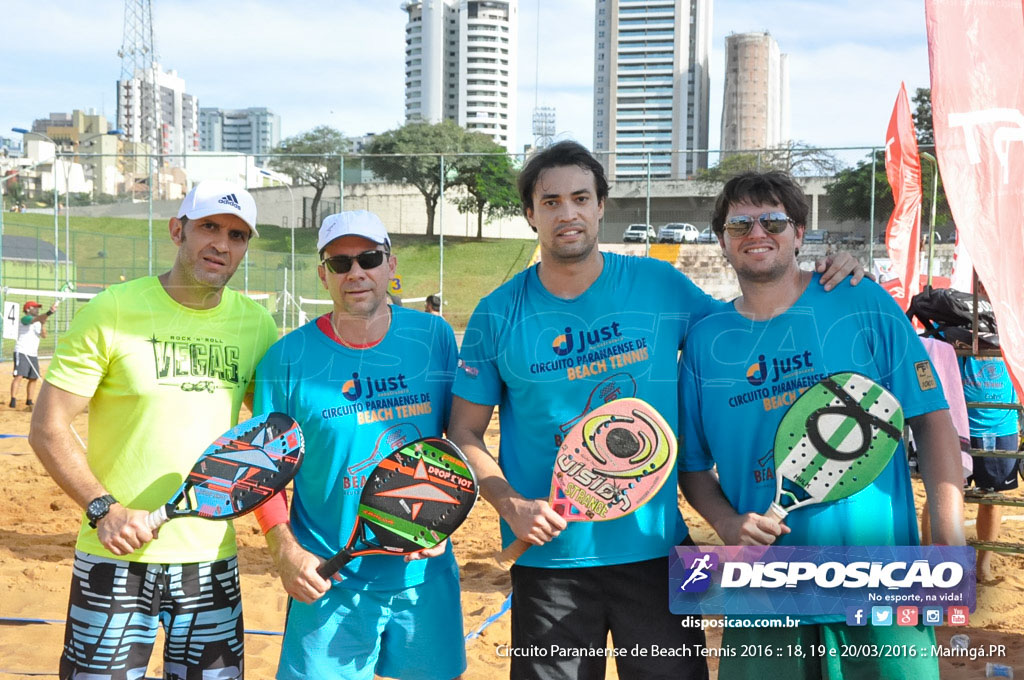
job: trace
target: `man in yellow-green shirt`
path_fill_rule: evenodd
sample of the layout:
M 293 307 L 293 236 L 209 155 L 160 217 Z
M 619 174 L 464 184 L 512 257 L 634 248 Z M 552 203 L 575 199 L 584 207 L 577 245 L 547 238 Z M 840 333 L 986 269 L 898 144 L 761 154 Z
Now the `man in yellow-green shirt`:
M 172 496 L 201 452 L 221 433 L 236 423 L 257 362 L 278 336 L 273 320 L 262 306 L 226 287 L 256 233 L 256 203 L 244 189 L 228 182 L 206 181 L 194 186 L 169 224 L 170 237 L 179 249 L 170 272 L 110 287 L 82 308 L 59 343 L 33 414 L 29 442 L 56 483 L 86 511 L 76 548 L 64 650 L 60 665 L 60 677 L 132 678 L 144 675 L 160 623 L 165 630 L 164 677 L 242 677 L 243 632 L 234 535 L 232 524 L 184 517 L 164 526 L 157 537 L 146 525 L 146 516 Z M 85 453 L 73 441 L 69 423 L 89 407 L 89 445 Z

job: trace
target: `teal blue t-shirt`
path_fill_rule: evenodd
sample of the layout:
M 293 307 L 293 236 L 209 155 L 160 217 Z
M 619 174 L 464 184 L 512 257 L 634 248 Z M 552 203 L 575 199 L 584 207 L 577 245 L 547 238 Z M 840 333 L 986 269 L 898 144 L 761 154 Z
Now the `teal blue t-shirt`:
M 853 371 L 874 379 L 898 397 L 907 419 L 947 407 L 941 386 L 915 331 L 889 294 L 871 280 L 854 287 L 845 282 L 826 294 L 815 275 L 799 299 L 785 312 L 766 322 L 751 321 L 737 312 L 731 302 L 697 324 L 687 341 L 680 367 L 683 442 L 681 468 L 692 472 L 716 466 L 722 489 L 737 513 L 765 513 L 777 493 L 773 449 L 776 430 L 787 409 L 803 390 L 831 373 Z M 873 484 L 849 498 L 794 510 L 785 520 L 792 532 L 779 538 L 779 545 L 917 545 L 919 540 L 907 458 L 902 444 Z
M 959 361 L 966 402 L 1015 403 L 1017 399 L 1016 392 L 1003 358 L 960 357 Z M 1006 409 L 980 409 L 970 408 L 968 412 L 970 435 L 976 438 L 984 435 L 1003 436 L 1016 435 L 1018 431 L 1018 411 Z
M 583 413 L 611 399 L 634 396 L 649 402 L 676 431 L 678 409 L 675 366 L 687 327 L 710 311 L 715 302 L 667 262 L 605 253 L 602 274 L 580 297 L 565 300 L 552 295 L 539 280 L 537 266 L 531 267 L 483 299 L 475 310 L 464 336 L 454 390 L 458 396 L 473 403 L 499 406 L 501 433 L 498 463 L 508 481 L 517 492 L 528 498 L 548 498 L 555 456 L 563 438 Z M 663 557 L 688 534 L 677 506 L 677 478 L 673 475 L 651 501 L 626 517 L 602 522 L 573 522 L 553 542 L 531 547 L 517 563 L 526 566 L 560 568 L 621 564 Z M 502 521 L 502 542 L 507 545 L 515 536 Z
M 941 385 L 912 326 L 887 292 L 870 280 L 851 287 L 848 280 L 826 294 L 816 273 L 799 299 L 785 312 L 766 322 L 752 321 L 737 313 L 732 303 L 721 303 L 717 311 L 695 325 L 684 350 L 679 379 L 682 436 L 680 469 L 691 471 L 706 470 L 715 465 L 724 494 L 738 513 L 765 513 L 775 496 L 774 436 L 780 421 L 802 391 L 831 373 L 851 371 L 868 376 L 895 394 L 908 418 L 947 408 Z M 778 545 L 919 545 L 916 513 L 907 459 L 902 442 L 889 463 L 872 485 L 848 498 L 793 510 L 784 521 L 792 531 L 778 539 Z M 800 616 L 801 623 L 839 621 L 842 616 Z
M 290 518 L 293 534 L 304 548 L 327 559 L 346 546 L 355 524 L 361 490 L 376 462 L 401 445 L 427 436 L 442 436 L 447 425 L 457 353 L 453 330 L 441 317 L 394 306 L 391 326 L 381 342 L 367 350 L 345 347 L 334 337 L 328 314 L 286 335 L 269 349 L 256 370 L 254 412 L 280 411 L 295 417 L 305 436 L 305 459 L 295 480 Z M 341 569 L 343 587 L 358 590 L 400 589 L 422 583 L 437 574 L 454 569 L 454 557 L 450 546 L 443 556 L 406 563 L 400 555 L 370 555 L 355 559 Z

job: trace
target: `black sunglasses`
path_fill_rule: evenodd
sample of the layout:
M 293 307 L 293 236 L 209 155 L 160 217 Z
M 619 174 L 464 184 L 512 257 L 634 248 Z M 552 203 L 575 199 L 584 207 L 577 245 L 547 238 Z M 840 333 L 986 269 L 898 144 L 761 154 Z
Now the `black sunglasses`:
M 784 212 L 767 212 L 755 217 L 743 215 L 730 218 L 725 224 L 725 229 L 733 238 L 739 238 L 748 235 L 756 222 L 760 222 L 761 226 L 767 233 L 774 234 L 782 233 L 792 221 Z
M 355 256 L 340 255 L 324 258 L 322 264 L 330 271 L 336 274 L 343 274 L 347 273 L 351 270 L 353 262 L 357 262 L 362 270 L 370 270 L 378 267 L 382 265 L 388 253 L 382 250 L 367 250 Z

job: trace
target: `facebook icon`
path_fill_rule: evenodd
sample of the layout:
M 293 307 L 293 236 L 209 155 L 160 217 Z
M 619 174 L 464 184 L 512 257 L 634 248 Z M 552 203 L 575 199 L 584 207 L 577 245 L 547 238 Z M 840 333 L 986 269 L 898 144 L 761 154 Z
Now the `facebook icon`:
M 867 625 L 867 618 L 864 607 L 846 607 L 846 622 L 848 626 L 863 626 Z

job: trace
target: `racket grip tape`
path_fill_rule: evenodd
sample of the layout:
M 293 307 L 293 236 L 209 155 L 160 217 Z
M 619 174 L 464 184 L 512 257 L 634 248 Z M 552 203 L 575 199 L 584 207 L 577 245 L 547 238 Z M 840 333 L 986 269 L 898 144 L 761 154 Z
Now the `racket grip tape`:
M 168 514 L 167 516 L 166 506 L 162 506 L 148 514 L 146 521 L 147 525 L 151 531 L 154 531 L 168 521 Z
M 782 523 L 789 514 L 783 507 L 776 502 L 772 502 L 768 510 L 764 516 L 774 519 L 780 523 Z
M 330 560 L 325 562 L 317 568 L 318 575 L 325 579 L 329 579 L 355 557 L 346 549 L 334 555 Z
M 530 547 L 532 544 L 517 538 L 494 558 L 499 567 L 507 571 Z

